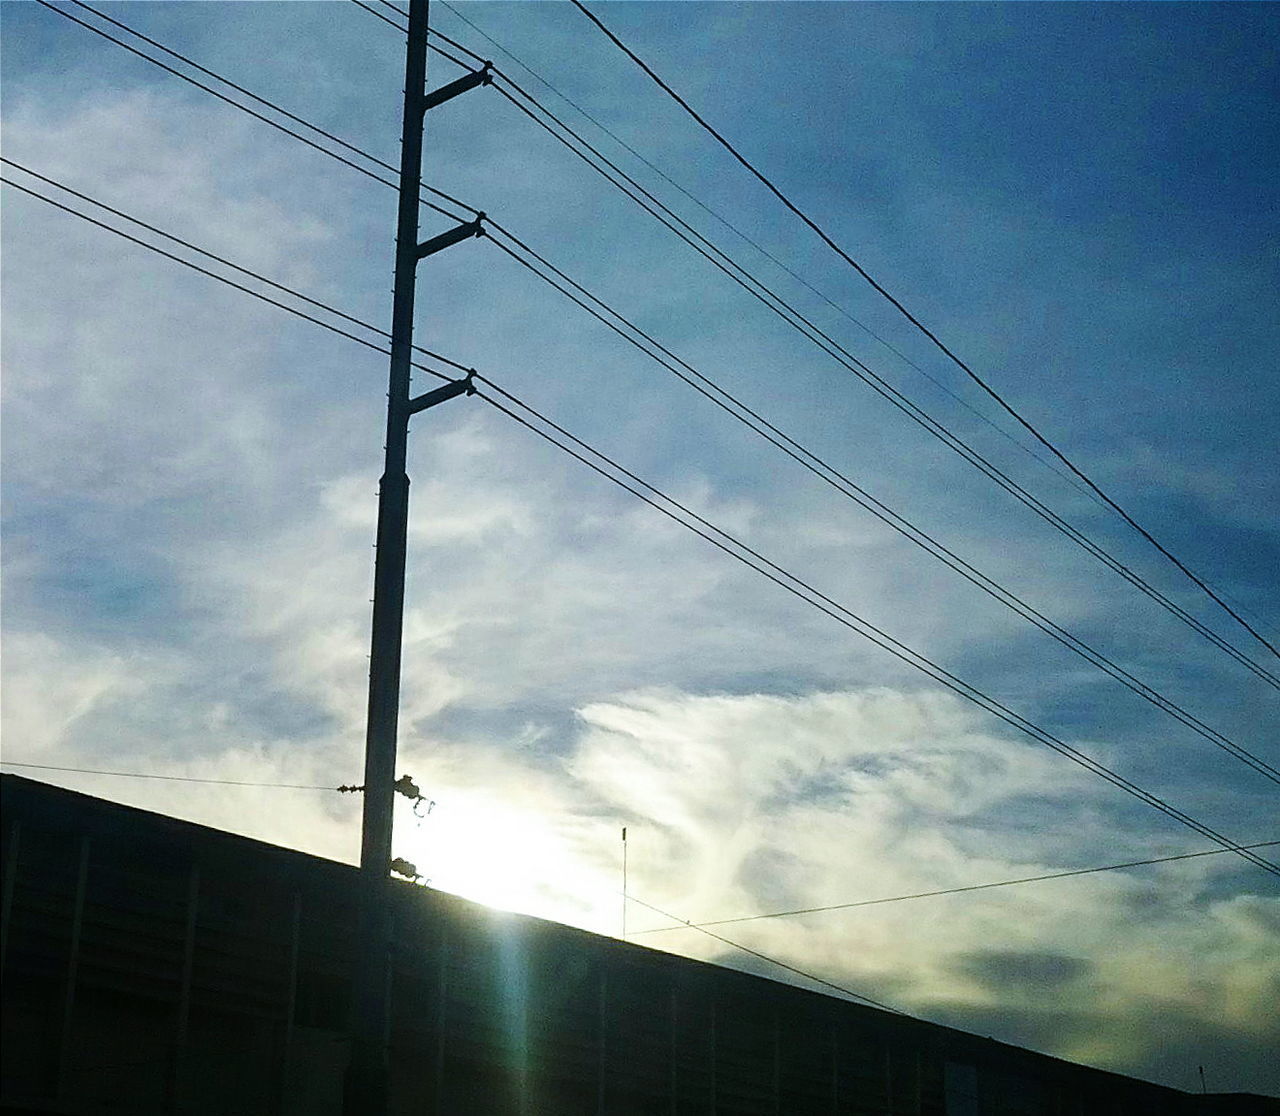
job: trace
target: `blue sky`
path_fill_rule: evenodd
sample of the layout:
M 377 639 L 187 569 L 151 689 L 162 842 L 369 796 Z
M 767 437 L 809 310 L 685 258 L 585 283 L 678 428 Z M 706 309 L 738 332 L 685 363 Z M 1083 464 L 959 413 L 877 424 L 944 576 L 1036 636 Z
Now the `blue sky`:
M 856 900 L 1206 848 L 1205 842 L 971 707 L 640 505 L 476 400 L 459 400 L 415 420 L 401 765 L 440 803 L 427 820 L 401 819 L 396 847 L 442 888 L 617 934 L 618 827 L 628 825 L 633 894 L 691 920 Z M 1168 546 L 1273 636 L 1280 629 L 1277 416 L 1276 9 L 1265 4 L 607 4 L 602 17 L 861 262 Z M 9 761 L 333 785 L 359 780 L 384 359 L 4 188 L 4 738 Z M 1242 841 L 1275 839 L 1276 787 L 1061 648 L 830 490 L 479 239 L 422 264 L 417 340 L 477 369 L 842 603 L 1186 812 Z M 429 116 L 426 180 L 488 213 L 687 360 L 985 572 L 1223 734 L 1277 764 L 1277 693 L 1035 518 L 728 281 L 489 90 L 476 90 Z M 734 927 L 739 940 L 929 1018 L 1191 1089 L 1203 1063 L 1211 1088 L 1280 1092 L 1275 1065 L 1280 889 L 1235 857 L 1219 856 L 1069 881 Z M 4 156 L 380 326 L 389 320 L 394 195 L 39 6 L 12 0 L 3 6 Z M 567 4 L 434 4 L 433 22 L 516 78 L 689 221 L 1060 514 L 1260 663 L 1269 656 L 1117 519 L 1035 459 L 984 397 Z M 388 161 L 398 142 L 402 39 L 353 4 L 127 4 L 101 10 Z M 358 803 L 333 795 L 65 776 L 68 785 L 349 860 L 358 854 Z M 484 41 L 459 12 L 908 359 L 907 363 L 734 235 Z M 680 930 L 638 941 L 742 964 L 710 938 Z M 433 59 L 432 85 L 459 72 Z M 631 930 L 660 922 L 637 907 Z

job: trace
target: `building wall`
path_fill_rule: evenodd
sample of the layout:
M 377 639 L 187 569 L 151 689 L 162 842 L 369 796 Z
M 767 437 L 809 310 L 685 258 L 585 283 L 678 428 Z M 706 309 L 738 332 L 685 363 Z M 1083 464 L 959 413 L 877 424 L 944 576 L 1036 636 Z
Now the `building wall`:
M 534 919 L 502 914 L 406 883 L 394 890 L 396 944 L 390 967 L 393 1015 L 389 1038 L 394 1113 L 593 1114 L 865 1114 L 869 1116 L 1129 1116 L 1227 1111 L 1203 1099 L 825 996 Z M 4 982 L 2 1096 L 7 1111 L 111 1112 L 322 1116 L 340 1113 L 356 906 L 356 869 L 4 775 Z

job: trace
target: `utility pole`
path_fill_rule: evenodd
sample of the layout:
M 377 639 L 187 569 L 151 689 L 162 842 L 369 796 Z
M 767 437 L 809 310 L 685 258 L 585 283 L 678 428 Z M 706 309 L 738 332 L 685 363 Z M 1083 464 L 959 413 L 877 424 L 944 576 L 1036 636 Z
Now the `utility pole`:
M 430 94 L 425 91 L 429 0 L 410 0 L 405 80 L 384 473 L 380 481 L 374 587 L 360 871 L 360 917 L 354 971 L 350 1059 L 344 1089 L 344 1116 L 385 1116 L 388 1109 L 391 922 L 390 866 L 399 700 L 408 515 L 409 480 L 406 469 L 408 423 L 412 415 L 474 389 L 469 376 L 411 399 L 410 392 L 417 261 L 469 237 L 481 235 L 480 218 L 418 244 L 418 219 L 425 112 L 459 94 L 491 80 L 488 65 Z

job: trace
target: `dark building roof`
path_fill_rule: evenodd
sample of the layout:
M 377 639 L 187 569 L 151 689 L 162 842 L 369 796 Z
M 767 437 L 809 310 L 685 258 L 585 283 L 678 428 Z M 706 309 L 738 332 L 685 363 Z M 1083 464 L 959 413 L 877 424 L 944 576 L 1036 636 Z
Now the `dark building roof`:
M 503 913 L 406 882 L 392 889 L 397 941 L 391 958 L 393 1112 L 508 1113 L 877 1113 L 912 1116 L 1275 1113 L 1280 1105 L 1264 1098 L 1195 1096 L 893 1013 L 530 917 Z M 347 1054 L 346 1032 L 357 896 L 355 867 L 6 774 L 2 777 L 5 989 L 2 1096 L 6 1113 L 35 1104 L 59 1112 L 338 1113 Z

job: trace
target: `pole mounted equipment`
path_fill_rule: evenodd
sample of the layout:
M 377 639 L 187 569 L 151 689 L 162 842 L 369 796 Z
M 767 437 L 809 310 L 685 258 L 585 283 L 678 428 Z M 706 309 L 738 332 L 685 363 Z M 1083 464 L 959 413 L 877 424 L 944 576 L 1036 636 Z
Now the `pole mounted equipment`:
M 362 819 L 360 917 L 354 973 L 351 1055 L 344 1087 L 343 1116 L 387 1116 L 389 1101 L 389 969 L 392 940 L 390 873 L 392 865 L 391 845 L 400 689 L 409 487 L 406 467 L 409 417 L 460 395 L 476 392 L 470 375 L 412 399 L 410 390 L 417 263 L 423 258 L 482 233 L 481 217 L 419 244 L 418 215 L 425 113 L 458 95 L 492 80 L 489 65 L 430 93 L 426 92 L 428 0 L 410 0 L 405 72 L 385 459 L 379 494 Z

